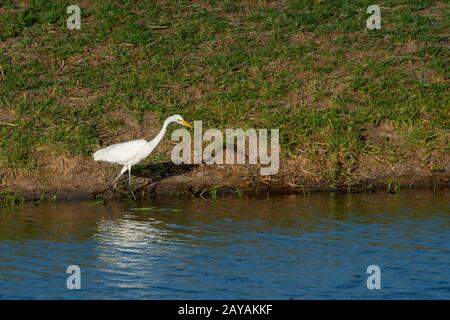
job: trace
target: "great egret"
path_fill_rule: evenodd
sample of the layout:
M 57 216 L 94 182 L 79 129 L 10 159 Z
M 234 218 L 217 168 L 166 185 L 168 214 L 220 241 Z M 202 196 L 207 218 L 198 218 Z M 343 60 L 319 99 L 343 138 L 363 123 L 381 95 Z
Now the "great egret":
M 106 195 L 105 200 L 106 201 L 111 190 L 114 185 L 124 173 L 128 170 L 129 179 L 128 184 L 129 190 L 136 201 L 136 198 L 131 187 L 131 168 L 145 158 L 152 152 L 162 139 L 169 124 L 175 122 L 192 129 L 192 126 L 180 115 L 176 114 L 166 119 L 159 133 L 150 141 L 143 139 L 134 140 L 122 143 L 114 144 L 94 152 L 93 157 L 95 161 L 103 161 L 115 164 L 123 165 L 123 167 L 118 175 L 111 184 Z

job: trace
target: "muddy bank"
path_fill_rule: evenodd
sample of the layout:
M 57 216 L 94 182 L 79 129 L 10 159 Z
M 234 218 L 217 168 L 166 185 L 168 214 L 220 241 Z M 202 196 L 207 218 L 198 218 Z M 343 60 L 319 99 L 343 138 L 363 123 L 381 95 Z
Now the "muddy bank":
M 319 158 L 312 160 L 302 156 L 286 160 L 281 160 L 279 173 L 272 176 L 261 176 L 259 165 L 175 165 L 170 162 L 145 164 L 133 168 L 133 188 L 139 198 L 192 196 L 205 197 L 213 197 L 224 194 L 247 195 L 299 194 L 311 192 L 328 192 L 332 191 L 353 192 L 383 191 L 396 192 L 406 189 L 433 189 L 448 188 L 450 184 L 450 156 L 446 154 L 434 154 L 425 158 L 411 157 L 392 163 L 378 157 L 370 156 L 361 156 L 357 164 L 350 168 L 340 168 L 337 162 Z M 5 171 L 1 177 L 0 191 L 2 194 L 14 192 L 28 198 L 56 197 L 58 199 L 81 199 L 101 197 L 112 179 L 120 168 L 106 163 L 98 163 L 87 157 L 41 157 L 39 169 L 32 172 L 22 171 Z M 127 179 L 123 178 L 115 188 L 114 197 L 127 197 Z

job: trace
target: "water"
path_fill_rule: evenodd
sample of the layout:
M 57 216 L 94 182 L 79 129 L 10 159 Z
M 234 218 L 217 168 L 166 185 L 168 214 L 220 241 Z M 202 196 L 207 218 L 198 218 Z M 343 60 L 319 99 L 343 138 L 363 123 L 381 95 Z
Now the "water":
M 128 203 L 111 203 L 109 207 L 84 203 L 53 203 L 6 210 L 0 212 L 0 298 L 29 299 L 287 299 L 313 299 L 320 298 L 343 299 L 379 299 L 390 298 L 407 299 L 450 298 L 450 226 L 449 193 L 423 193 L 356 195 L 319 195 L 261 199 L 170 200 L 141 203 L 137 207 L 157 207 L 159 211 L 133 211 Z M 81 290 L 68 290 L 66 286 L 67 275 L 66 270 L 69 265 L 78 265 L 81 269 Z M 378 265 L 381 270 L 381 290 L 367 290 L 368 265 Z

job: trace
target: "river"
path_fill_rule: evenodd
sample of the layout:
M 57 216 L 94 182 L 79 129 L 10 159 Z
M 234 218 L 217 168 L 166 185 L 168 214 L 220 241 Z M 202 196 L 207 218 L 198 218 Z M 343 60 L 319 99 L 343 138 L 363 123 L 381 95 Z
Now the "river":
M 321 194 L 258 199 L 244 198 L 154 200 L 137 203 L 112 201 L 106 206 L 101 203 L 83 202 L 59 202 L 0 209 L 0 298 L 5 299 L 388 299 L 450 299 L 450 192 L 402 192 L 398 194 Z M 68 290 L 66 282 L 71 274 L 65 273 L 71 264 L 80 267 L 80 290 Z M 367 268 L 372 265 L 378 266 L 380 289 L 369 290 Z

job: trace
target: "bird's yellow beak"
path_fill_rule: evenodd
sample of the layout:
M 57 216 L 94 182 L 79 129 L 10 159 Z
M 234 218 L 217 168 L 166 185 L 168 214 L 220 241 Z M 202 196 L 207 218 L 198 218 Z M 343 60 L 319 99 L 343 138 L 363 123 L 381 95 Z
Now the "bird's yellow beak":
M 181 124 L 182 124 L 187 127 L 190 128 L 192 128 L 192 125 L 190 123 L 183 119 L 180 120 Z

